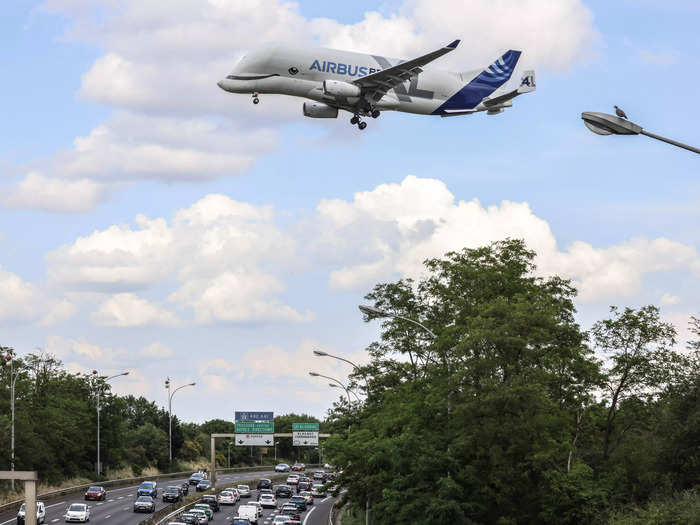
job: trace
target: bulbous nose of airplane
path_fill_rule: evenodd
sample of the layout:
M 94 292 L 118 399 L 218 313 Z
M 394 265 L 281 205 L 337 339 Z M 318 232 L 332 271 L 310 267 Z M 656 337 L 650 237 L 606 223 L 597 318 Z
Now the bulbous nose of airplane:
M 221 80 L 217 82 L 218 87 L 222 89 L 222 90 L 226 89 L 224 87 L 224 82 L 225 81 Z

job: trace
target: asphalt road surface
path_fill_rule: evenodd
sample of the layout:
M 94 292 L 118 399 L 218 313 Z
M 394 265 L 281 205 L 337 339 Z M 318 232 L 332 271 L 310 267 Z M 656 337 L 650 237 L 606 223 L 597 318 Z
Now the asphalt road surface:
M 136 525 L 141 521 L 147 518 L 149 514 L 133 512 L 133 504 L 138 484 L 118 488 L 108 489 L 106 501 L 84 501 L 84 492 L 60 496 L 53 500 L 38 499 L 46 504 L 46 524 L 63 523 L 66 509 L 72 503 L 87 503 L 91 508 L 90 524 L 125 525 Z M 241 480 L 257 479 L 274 475 L 272 471 L 262 472 L 246 472 L 227 474 L 217 476 L 217 487 Z M 156 501 L 156 511 L 172 503 L 163 503 L 160 497 L 163 488 L 169 485 L 177 485 L 186 482 L 189 478 L 177 479 L 158 480 L 159 497 Z M 0 514 L 0 525 L 8 525 L 16 522 L 16 511 Z M 195 491 L 195 487 L 190 485 L 190 495 Z M 223 513 L 219 512 L 217 517 Z

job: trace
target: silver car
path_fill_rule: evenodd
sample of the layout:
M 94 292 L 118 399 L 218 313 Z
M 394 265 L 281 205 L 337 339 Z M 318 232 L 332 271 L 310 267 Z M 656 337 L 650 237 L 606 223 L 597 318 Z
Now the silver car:
M 90 519 L 90 507 L 83 503 L 72 503 L 68 508 L 64 517 L 65 522 L 80 522 L 87 523 Z

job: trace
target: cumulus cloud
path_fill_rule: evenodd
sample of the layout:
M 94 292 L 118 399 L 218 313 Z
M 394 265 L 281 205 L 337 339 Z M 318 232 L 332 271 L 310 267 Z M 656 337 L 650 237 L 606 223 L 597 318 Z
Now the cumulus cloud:
M 65 299 L 59 300 L 49 298 L 41 288 L 32 283 L 24 281 L 21 277 L 0 267 L 0 322 L 38 322 L 44 325 L 51 325 L 68 319 L 76 312 L 73 304 Z
M 11 207 L 26 208 L 33 208 L 55 212 L 83 212 L 91 209 L 106 196 L 106 187 L 102 184 L 86 178 L 72 179 L 46 177 L 37 172 L 29 172 L 26 177 L 9 190 L 3 198 L 3 203 Z
M 145 355 L 150 357 L 159 358 L 159 359 L 172 357 L 174 353 L 173 349 L 159 342 L 156 342 L 149 345 L 142 350 L 141 355 Z
M 640 289 L 643 277 L 649 273 L 668 271 L 688 271 L 700 275 L 700 257 L 695 247 L 662 238 L 650 240 L 638 238 L 600 249 L 582 241 L 574 242 L 564 250 L 560 249 L 548 223 L 534 214 L 527 203 L 504 201 L 498 206 L 483 207 L 478 200 L 457 201 L 442 181 L 408 176 L 400 184 L 383 184 L 371 191 L 356 193 L 353 201 L 325 200 L 318 204 L 314 248 L 331 267 L 330 286 L 341 289 L 362 289 L 379 280 L 399 276 L 421 276 L 424 259 L 441 256 L 448 251 L 480 246 L 508 237 L 525 239 L 529 247 L 537 252 L 538 272 L 542 275 L 558 274 L 572 279 L 578 287 L 582 301 L 596 301 L 629 296 Z
M 92 314 L 92 318 L 97 324 L 122 327 L 130 327 L 156 325 L 174 325 L 179 322 L 175 315 L 159 306 L 139 297 L 132 293 L 121 293 L 112 296 L 101 304 L 98 310 Z
M 161 284 L 170 289 L 169 300 L 185 309 L 191 309 L 197 322 L 255 322 L 268 321 L 303 322 L 311 319 L 311 313 L 300 313 L 278 299 L 286 286 L 277 274 L 296 258 L 296 240 L 276 227 L 274 208 L 235 201 L 223 195 L 212 194 L 176 213 L 170 222 L 163 218 L 151 219 L 144 216 L 137 216 L 133 224 L 115 225 L 81 238 L 48 254 L 49 277 L 57 285 L 82 290 L 119 292 L 103 303 L 93 317 L 95 322 L 116 326 L 138 326 L 148 324 L 172 324 L 176 322 L 174 314 L 133 294 L 133 290 L 146 288 Z
M 660 299 L 660 301 L 661 305 L 665 306 L 669 306 L 677 304 L 681 301 L 681 298 L 677 296 L 668 293 L 664 293 Z

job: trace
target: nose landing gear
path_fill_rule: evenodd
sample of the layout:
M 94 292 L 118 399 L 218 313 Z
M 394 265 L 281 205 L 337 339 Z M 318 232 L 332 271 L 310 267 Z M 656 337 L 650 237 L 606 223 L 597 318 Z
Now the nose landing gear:
M 259 102 L 258 93 L 254 93 L 252 94 L 253 100 L 253 104 L 256 104 L 256 106 Z

